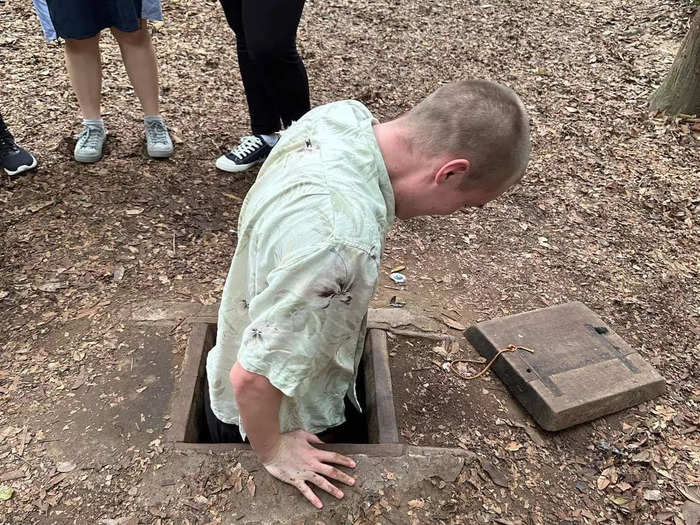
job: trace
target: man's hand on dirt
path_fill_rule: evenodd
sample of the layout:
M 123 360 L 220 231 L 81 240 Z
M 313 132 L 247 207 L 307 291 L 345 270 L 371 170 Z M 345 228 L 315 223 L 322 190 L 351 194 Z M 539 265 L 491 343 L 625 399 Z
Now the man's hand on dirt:
M 328 463 L 354 468 L 356 464 L 352 459 L 334 452 L 318 450 L 311 445 L 324 443 L 317 437 L 302 430 L 280 434 L 280 440 L 275 450 L 269 458 L 264 457 L 260 458 L 266 469 L 271 475 L 280 480 L 294 486 L 317 508 L 322 508 L 323 504 L 306 482 L 311 483 L 340 499 L 344 496 L 343 492 L 328 481 L 326 477 L 343 483 L 349 486 L 353 486 L 356 480 Z

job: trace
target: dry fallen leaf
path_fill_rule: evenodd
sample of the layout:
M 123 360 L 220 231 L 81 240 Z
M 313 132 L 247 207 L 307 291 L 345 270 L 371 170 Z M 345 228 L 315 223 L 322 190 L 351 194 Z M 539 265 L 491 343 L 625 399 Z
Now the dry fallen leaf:
M 248 491 L 251 497 L 251 498 L 255 496 L 256 488 L 253 475 L 250 475 L 247 480 L 246 485 Z
M 516 451 L 520 450 L 523 446 L 522 444 L 515 441 L 511 441 L 505 446 L 505 450 L 513 452 Z
M 62 282 L 47 282 L 38 286 L 37 289 L 44 292 L 55 292 L 59 290 L 67 287 L 67 284 Z
M 53 201 L 44 201 L 31 205 L 26 208 L 33 213 L 35 213 L 53 204 L 55 202 Z
M 652 501 L 658 501 L 662 499 L 662 496 L 660 491 L 655 489 L 651 490 L 645 490 L 643 496 L 645 500 Z
M 25 472 L 21 470 L 13 470 L 15 471 L 10 471 L 0 475 L 0 482 L 11 481 L 25 477 Z
M 14 493 L 14 489 L 13 488 L 6 485 L 0 485 L 0 501 L 6 501 L 10 499 Z
M 605 490 L 611 483 L 613 484 L 617 483 L 618 479 L 618 475 L 615 466 L 610 466 L 603 470 L 601 474 L 597 480 L 597 486 L 599 490 Z
M 421 509 L 424 508 L 425 504 L 423 500 L 413 499 L 415 500 L 412 500 L 408 501 L 408 506 L 413 509 L 417 509 L 417 508 Z
M 621 496 L 617 496 L 612 498 L 611 501 L 615 504 L 619 506 L 622 506 L 627 504 L 630 500 L 631 499 L 627 498 Z
M 240 463 L 237 463 L 236 465 L 229 474 L 229 479 L 233 486 L 235 492 L 239 493 L 243 490 L 242 479 L 242 467 Z
M 446 358 L 448 354 L 447 350 L 445 349 L 444 344 L 440 344 L 433 347 L 432 346 L 432 351 L 444 358 Z
M 223 192 L 222 195 L 234 201 L 239 203 L 243 202 L 243 199 L 235 194 L 227 193 Z
M 671 421 L 676 414 L 676 410 L 671 407 L 661 405 L 657 405 L 652 411 L 654 414 L 662 416 L 666 421 Z
M 56 464 L 56 468 L 57 472 L 62 473 L 67 473 L 72 471 L 75 470 L 76 466 L 74 463 L 70 462 L 60 462 Z
M 23 429 L 22 427 L 18 427 L 8 426 L 1 432 L 0 433 L 0 443 L 2 443 L 7 437 L 11 437 L 15 436 L 20 433 Z
M 179 130 L 177 130 L 173 128 L 169 130 L 170 132 L 171 137 L 172 141 L 176 144 L 180 144 L 184 143 L 184 141 L 180 134 Z
M 59 474 L 53 477 L 47 484 L 44 488 L 44 490 L 49 490 L 63 481 L 67 476 L 64 472 L 63 474 Z
M 466 330 L 466 326 L 460 322 L 453 319 L 443 314 L 441 317 L 443 323 L 449 327 L 456 330 L 462 331 Z
M 124 276 L 125 272 L 125 268 L 123 265 L 119 264 L 114 267 L 113 274 L 113 278 L 114 282 L 121 282 Z
M 651 460 L 651 454 L 649 450 L 645 450 L 636 454 L 631 457 L 631 460 L 635 462 L 647 462 Z
M 82 386 L 85 382 L 87 378 L 87 374 L 83 365 L 82 367 L 81 365 L 80 370 L 78 375 L 71 386 L 71 390 L 76 390 Z
M 489 462 L 484 459 L 480 459 L 479 461 L 482 467 L 487 473 L 493 482 L 495 484 L 504 488 L 510 488 L 508 480 L 504 474 L 495 466 Z
M 615 466 L 612 466 L 608 467 L 602 471 L 601 475 L 605 476 L 609 479 L 612 484 L 617 483 L 618 479 L 618 477 L 617 470 Z
M 697 504 L 700 504 L 700 487 L 684 486 L 682 485 L 677 487 L 680 492 L 688 499 L 692 501 Z

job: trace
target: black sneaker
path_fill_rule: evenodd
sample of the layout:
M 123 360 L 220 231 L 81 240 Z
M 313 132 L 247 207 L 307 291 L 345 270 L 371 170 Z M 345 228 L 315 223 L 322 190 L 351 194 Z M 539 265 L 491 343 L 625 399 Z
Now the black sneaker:
M 11 176 L 33 169 L 37 166 L 37 160 L 27 151 L 20 147 L 15 143 L 14 138 L 8 129 L 0 115 L 0 164 L 6 173 Z
M 260 135 L 241 137 L 239 145 L 230 152 L 218 158 L 216 162 L 216 167 L 227 172 L 239 172 L 244 171 L 254 165 L 262 162 L 266 159 L 272 148 L 265 141 Z

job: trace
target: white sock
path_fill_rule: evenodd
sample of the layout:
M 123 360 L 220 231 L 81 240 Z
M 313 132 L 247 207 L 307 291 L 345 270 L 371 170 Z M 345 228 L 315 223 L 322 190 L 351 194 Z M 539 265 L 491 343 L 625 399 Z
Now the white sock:
M 162 125 L 164 122 L 162 116 L 158 114 L 159 115 L 148 115 L 144 116 L 144 123 L 147 124 L 150 122 L 159 121 Z
M 260 136 L 266 143 L 268 146 L 272 147 L 276 144 L 279 139 L 279 134 L 275 133 L 276 134 L 260 134 Z
M 104 122 L 102 118 L 96 119 L 85 119 L 84 117 L 83 122 L 84 127 L 88 125 L 92 126 L 96 126 L 101 128 L 104 129 Z

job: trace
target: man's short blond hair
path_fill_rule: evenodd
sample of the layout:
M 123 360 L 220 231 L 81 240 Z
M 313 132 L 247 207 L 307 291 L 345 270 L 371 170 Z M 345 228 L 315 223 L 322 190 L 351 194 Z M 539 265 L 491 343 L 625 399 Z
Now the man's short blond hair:
M 471 169 L 470 180 L 481 185 L 495 187 L 522 176 L 529 160 L 530 150 L 530 136 L 528 115 L 522 102 L 514 91 L 500 84 L 484 80 L 463 80 L 442 86 L 409 111 L 406 117 L 412 132 L 413 146 L 423 150 L 428 155 L 445 154 L 470 160 Z

